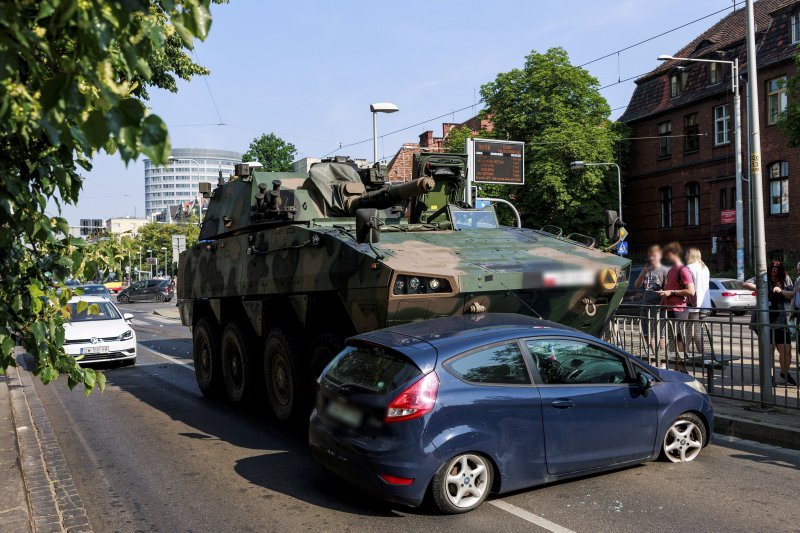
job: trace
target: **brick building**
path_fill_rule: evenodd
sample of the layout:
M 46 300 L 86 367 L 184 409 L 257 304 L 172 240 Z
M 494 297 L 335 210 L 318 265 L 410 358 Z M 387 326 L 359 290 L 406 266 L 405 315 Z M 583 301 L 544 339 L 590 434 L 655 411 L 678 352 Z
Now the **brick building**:
M 436 137 L 431 129 L 420 134 L 418 142 L 404 143 L 388 164 L 390 181 L 407 181 L 412 179 L 413 165 L 413 155 L 423 152 L 444 152 L 444 143 L 450 130 L 457 127 L 468 126 L 474 135 L 480 131 L 492 131 L 493 125 L 489 119 L 476 116 L 462 123 L 442 123 L 442 137 Z
M 648 245 L 675 240 L 701 249 L 712 267 L 718 270 L 731 269 L 735 263 L 735 224 L 731 217 L 735 208 L 735 169 L 731 72 L 727 65 L 673 61 L 664 63 L 636 81 L 637 87 L 621 120 L 632 129 L 631 159 L 625 170 L 625 219 L 631 234 L 630 241 L 632 254 L 639 259 Z M 768 254 L 774 257 L 795 256 L 800 249 L 800 170 L 800 149 L 788 147 L 786 137 L 776 124 L 787 103 L 783 80 L 795 72 L 794 58 L 800 38 L 800 0 L 760 0 L 755 3 L 763 189 Z M 732 60 L 738 57 L 741 72 L 743 168 L 744 178 L 748 180 L 747 69 L 745 45 L 746 20 L 744 7 L 728 15 L 673 55 L 677 57 Z M 749 182 L 744 182 L 745 249 L 749 252 Z

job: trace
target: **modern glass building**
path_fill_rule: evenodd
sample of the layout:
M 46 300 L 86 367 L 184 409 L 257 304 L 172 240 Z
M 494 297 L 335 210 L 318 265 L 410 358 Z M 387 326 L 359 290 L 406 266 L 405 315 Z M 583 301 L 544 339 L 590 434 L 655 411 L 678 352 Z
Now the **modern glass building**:
M 195 200 L 198 193 L 198 183 L 203 182 L 216 183 L 220 169 L 226 178 L 233 173 L 233 164 L 241 162 L 241 154 L 233 151 L 197 148 L 178 148 L 172 150 L 168 166 L 155 166 L 150 160 L 145 159 L 145 210 L 148 217 L 176 204 Z

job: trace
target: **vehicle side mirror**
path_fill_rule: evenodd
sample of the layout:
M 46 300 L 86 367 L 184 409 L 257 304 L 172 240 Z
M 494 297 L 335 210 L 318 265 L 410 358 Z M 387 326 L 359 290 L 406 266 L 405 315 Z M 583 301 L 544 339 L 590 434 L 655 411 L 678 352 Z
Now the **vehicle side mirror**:
M 123 315 L 123 319 L 127 322 L 129 323 L 133 321 L 134 315 L 130 313 L 124 313 Z
M 638 386 L 644 394 L 652 388 L 654 381 L 650 376 L 642 372 L 637 372 L 636 378 Z
M 622 225 L 617 212 L 613 210 L 606 210 L 606 230 L 608 241 L 615 242 L 619 240 L 619 229 Z
M 363 208 L 356 210 L 355 214 L 356 222 L 356 238 L 358 243 L 375 243 L 379 242 L 380 238 L 378 215 L 378 210 L 375 208 Z

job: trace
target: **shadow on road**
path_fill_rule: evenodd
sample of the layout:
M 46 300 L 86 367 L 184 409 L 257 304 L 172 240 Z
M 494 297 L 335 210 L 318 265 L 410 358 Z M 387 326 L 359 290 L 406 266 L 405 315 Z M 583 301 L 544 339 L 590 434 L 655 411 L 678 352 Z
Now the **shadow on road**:
M 137 340 L 139 344 L 153 351 L 178 358 L 192 358 L 192 343 L 191 339 L 176 339 Z
M 223 441 L 235 447 L 265 452 L 260 455 L 238 459 L 234 471 L 241 477 L 253 484 L 316 506 L 358 515 L 384 517 L 400 516 L 389 504 L 358 492 L 327 473 L 311 457 L 307 442 L 307 425 L 294 426 L 282 425 L 268 419 L 262 413 L 264 408 L 252 405 L 239 409 L 220 401 L 206 399 L 196 390 L 188 389 L 161 377 L 134 367 L 125 372 L 108 373 L 108 385 L 118 387 L 155 409 L 190 427 L 192 431 L 176 432 L 175 439 L 190 439 L 209 442 L 209 446 L 218 445 L 217 441 Z M 222 453 L 218 447 L 214 453 Z M 242 451 L 232 450 L 235 455 Z

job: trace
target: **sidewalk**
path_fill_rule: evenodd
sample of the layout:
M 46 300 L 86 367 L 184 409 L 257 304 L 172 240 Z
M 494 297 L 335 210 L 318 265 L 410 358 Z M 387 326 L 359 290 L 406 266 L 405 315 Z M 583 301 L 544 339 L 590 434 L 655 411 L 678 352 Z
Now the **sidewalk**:
M 0 478 L 0 531 L 32 531 L 38 533 L 91 533 L 91 526 L 45 409 L 34 386 L 33 380 L 37 378 L 23 368 L 9 367 L 7 376 L 0 378 L 0 460 L 0 467 L 3 474 Z M 24 366 L 25 356 L 17 356 L 18 365 Z M 63 386 L 63 382 L 49 386 Z
M 165 309 L 154 310 L 153 313 L 155 315 L 180 321 L 180 314 L 177 306 L 173 306 Z
M 14 424 L 14 419 L 11 415 L 11 405 L 8 376 L 0 376 L 0 521 L 2 521 L 2 529 L 9 531 L 30 532 L 31 519 L 22 474 L 17 443 L 17 429 Z
M 717 397 L 712 397 L 712 402 L 715 412 L 715 433 L 726 435 L 792 449 L 800 450 L 800 410 L 780 407 L 762 408 L 759 404 Z

